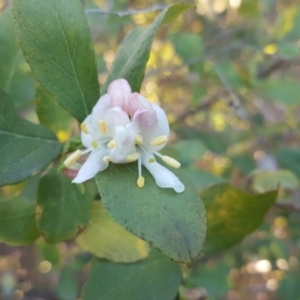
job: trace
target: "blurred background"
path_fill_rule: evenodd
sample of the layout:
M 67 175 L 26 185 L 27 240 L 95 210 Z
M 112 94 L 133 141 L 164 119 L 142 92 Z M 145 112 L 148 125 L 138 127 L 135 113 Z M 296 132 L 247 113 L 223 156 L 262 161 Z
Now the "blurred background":
M 238 245 L 225 251 L 203 256 L 196 265 L 189 269 L 182 268 L 185 276 L 177 299 L 246 300 L 300 300 L 300 268 L 299 264 L 300 228 L 300 191 L 299 187 L 300 167 L 300 61 L 299 57 L 300 37 L 300 3 L 295 0 L 198 0 L 198 2 L 184 1 L 195 6 L 172 23 L 161 27 L 154 41 L 141 93 L 151 101 L 158 103 L 167 111 L 172 131 L 170 144 L 165 150 L 182 163 L 182 169 L 198 190 L 215 183 L 230 182 L 236 187 L 251 192 L 263 192 L 279 187 L 279 196 L 276 205 L 270 210 L 261 226 Z M 49 246 L 41 237 L 33 246 L 12 247 L 0 243 L 0 299 L 65 300 L 79 299 L 79 291 L 88 274 L 89 253 L 85 253 L 72 241 Z M 104 83 L 123 38 L 135 27 L 151 24 L 158 11 L 176 1 L 147 1 L 143 0 L 127 1 L 83 0 L 83 4 L 89 21 L 95 45 L 100 85 Z M 26 63 L 19 73 L 26 73 L 33 82 L 33 90 L 20 85 L 17 77 L 11 92 L 13 96 L 24 95 L 24 102 L 15 104 L 24 117 L 38 123 L 40 111 L 44 109 L 38 97 L 42 92 L 40 87 L 36 85 Z M 2 188 L 0 196 L 21 195 L 29 198 L 36 193 L 38 178 L 34 177 L 21 184 Z M 78 133 L 76 122 L 67 117 L 52 129 L 61 141 L 65 141 Z M 10 1 L 0 0 L 0 11 L 10 6 Z M 6 30 L 2 22 L 0 30 Z

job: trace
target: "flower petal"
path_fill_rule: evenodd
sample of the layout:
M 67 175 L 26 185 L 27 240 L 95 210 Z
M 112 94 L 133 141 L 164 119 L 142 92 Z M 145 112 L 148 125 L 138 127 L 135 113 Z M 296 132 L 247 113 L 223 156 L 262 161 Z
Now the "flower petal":
M 94 107 L 92 111 L 92 122 L 95 127 L 99 126 L 98 125 L 98 121 L 100 120 L 103 120 L 108 110 L 112 107 L 111 100 L 109 94 L 105 94 L 100 98 Z
M 151 173 L 155 180 L 157 185 L 160 187 L 165 188 L 172 188 L 178 193 L 182 193 L 185 189 L 183 183 L 179 180 L 177 176 L 166 168 L 159 164 L 160 163 L 154 162 L 150 163 L 148 159 L 153 157 L 148 156 L 143 153 L 142 154 L 142 163 L 148 170 Z
M 168 138 L 170 134 L 169 123 L 166 114 L 163 109 L 159 106 L 153 103 L 152 104 L 154 110 L 155 110 L 157 117 L 157 121 L 156 125 L 151 134 L 151 140 L 159 136 L 165 136 Z
M 132 93 L 129 97 L 128 104 L 128 108 L 130 116 L 133 118 L 137 110 L 144 109 L 151 111 L 155 111 L 154 110 L 151 103 L 144 97 L 138 93 L 134 92 L 136 93 Z
M 117 146 L 116 148 L 112 149 L 112 150 L 110 154 L 110 160 L 115 163 L 125 163 L 126 161 L 127 156 L 135 153 L 136 151 L 134 140 L 134 136 L 131 131 L 126 130 L 126 128 L 122 126 L 119 126 L 115 128 L 116 133 L 115 138 Z
M 134 116 L 132 120 L 132 123 L 137 123 L 141 131 L 142 136 L 147 140 L 149 135 L 149 137 L 150 137 L 156 125 L 157 121 L 157 116 L 154 110 L 152 110 L 140 109 L 136 111 Z
M 86 122 L 86 126 L 89 133 L 87 134 L 82 131 L 81 132 L 81 140 L 83 145 L 87 148 L 91 148 L 92 146 L 92 144 L 91 144 L 95 139 L 96 135 L 97 137 L 97 132 L 92 124 L 91 119 L 91 115 L 88 115 L 84 121 L 85 124 Z
M 131 88 L 128 83 L 125 79 L 118 79 L 116 80 L 115 80 L 109 85 L 108 90 L 108 94 L 109 94 L 111 98 L 111 102 L 113 107 L 119 107 L 123 109 L 123 110 L 127 112 L 128 100 L 129 96 L 131 93 Z
M 104 148 L 99 148 L 101 149 L 94 150 L 91 152 L 88 158 L 82 166 L 79 171 L 77 175 L 73 180 L 72 183 L 81 183 L 95 176 L 98 172 L 102 171 L 108 167 L 108 165 L 104 162 L 103 161 L 103 157 L 109 153 L 108 149 Z
M 104 119 L 108 127 L 108 132 L 109 130 L 110 135 L 115 136 L 116 132 L 115 133 L 115 129 L 117 126 L 121 126 L 126 127 L 126 125 L 130 123 L 130 120 L 127 114 L 122 109 L 118 107 L 114 107 L 108 111 Z

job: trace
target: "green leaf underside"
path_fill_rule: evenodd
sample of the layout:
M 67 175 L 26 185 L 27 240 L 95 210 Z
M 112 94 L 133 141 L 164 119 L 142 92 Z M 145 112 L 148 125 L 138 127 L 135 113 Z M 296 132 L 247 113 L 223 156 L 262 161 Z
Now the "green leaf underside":
M 45 1 L 35 0 L 21 1 L 23 0 L 13 0 L 13 10 L 16 26 L 16 31 L 25 56 L 29 63 L 36 77 L 45 87 L 77 120 L 82 121 L 91 111 L 99 96 L 99 89 L 95 59 L 91 36 L 87 21 L 83 10 L 79 0 L 70 0 L 66 1 L 54 0 Z
M 79 235 L 76 240 L 83 250 L 89 251 L 101 258 L 105 258 L 114 262 L 121 263 L 129 263 L 144 259 L 148 256 L 149 250 L 147 243 L 128 232 L 121 226 L 112 220 L 100 201 L 95 201 L 92 206 L 90 223 Z
M 32 243 L 41 235 L 36 224 L 35 215 L 35 210 L 36 204 L 21 198 L 14 198 L 10 199 L 0 200 L 0 239 L 1 241 L 15 246 L 20 245 L 24 245 Z
M 88 224 L 90 217 L 90 202 L 80 190 L 78 185 L 72 184 L 70 180 L 62 174 L 57 174 L 54 170 L 41 179 L 38 189 L 37 198 L 38 204 L 41 210 L 41 215 L 38 224 L 41 231 L 49 243 L 54 243 L 63 241 L 74 237 L 78 231 Z
M 89 277 L 83 289 L 82 296 L 83 300 L 114 300 L 119 299 L 142 300 L 174 300 L 181 280 L 181 272 L 179 266 L 157 251 L 153 249 L 148 259 L 132 264 L 118 264 L 106 261 L 94 260 L 92 264 L 92 269 Z
M 157 186 L 153 178 L 145 168 L 142 175 L 145 177 L 145 185 L 142 189 L 137 187 L 136 182 L 138 177 L 137 170 L 137 163 L 132 164 L 111 164 L 109 168 L 96 176 L 96 180 L 101 198 L 104 205 L 113 219 L 123 226 L 129 231 L 148 242 L 163 252 L 175 261 L 191 264 L 199 256 L 205 240 L 206 227 L 205 208 L 195 189 L 189 181 L 181 176 L 180 179 L 184 184 L 186 190 L 182 193 L 178 194 L 172 189 L 164 189 Z
M 61 148 L 61 144 L 56 139 L 55 135 L 45 128 L 39 125 L 33 124 L 19 117 L 13 105 L 5 94 L 0 91 L 0 186 L 16 183 L 21 181 L 27 178 L 35 172 L 45 167 L 58 155 Z
M 232 187 L 227 183 L 220 183 L 204 189 L 200 191 L 200 195 L 205 205 L 207 212 L 207 238 L 205 246 L 203 250 L 206 253 L 211 253 L 225 250 L 239 243 L 244 237 L 252 232 L 262 224 L 265 215 L 270 208 L 274 203 L 277 197 L 277 191 L 273 191 L 262 194 L 253 195 Z
M 120 78 L 125 78 L 129 83 L 133 92 L 139 92 L 143 80 L 146 67 L 149 58 L 153 40 L 161 24 L 168 22 L 174 19 L 184 11 L 191 7 L 189 4 L 176 4 L 167 8 L 159 14 L 151 25 L 137 28 L 132 31 L 124 40 L 120 46 L 117 55 L 105 84 L 103 86 L 101 90 L 101 94 L 106 93 L 108 85 L 114 80 Z
M 14 29 L 14 25 L 12 15 L 10 10 L 6 10 L 0 14 L 0 89 L 6 92 L 17 108 L 22 108 L 32 100 L 34 99 L 35 95 L 35 86 L 34 88 L 35 81 L 25 60 L 18 44 Z

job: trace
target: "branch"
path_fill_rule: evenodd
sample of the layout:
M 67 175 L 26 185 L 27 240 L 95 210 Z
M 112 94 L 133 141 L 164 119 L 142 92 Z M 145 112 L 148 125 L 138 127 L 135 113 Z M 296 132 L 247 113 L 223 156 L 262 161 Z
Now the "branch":
M 125 11 L 118 12 L 104 11 L 97 8 L 93 9 L 86 9 L 85 12 L 86 14 L 95 13 L 101 14 L 104 15 L 115 15 L 121 17 L 137 14 L 143 13 L 147 13 L 155 11 L 159 11 L 163 10 L 169 6 L 165 5 L 153 5 L 153 6 L 143 9 L 138 10 L 134 9 Z

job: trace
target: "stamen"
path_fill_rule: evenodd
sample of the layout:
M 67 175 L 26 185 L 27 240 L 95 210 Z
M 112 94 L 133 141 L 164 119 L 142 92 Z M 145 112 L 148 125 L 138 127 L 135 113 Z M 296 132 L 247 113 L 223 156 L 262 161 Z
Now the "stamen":
M 80 127 L 82 131 L 86 134 L 89 134 L 89 132 L 87 128 L 87 124 L 84 122 L 82 123 L 81 123 Z
M 102 134 L 107 134 L 107 125 L 105 121 L 101 120 L 99 120 L 99 128 Z
M 117 145 L 116 141 L 117 140 L 113 139 L 112 140 L 111 139 L 107 145 L 108 148 L 112 149 L 116 147 Z
M 104 156 L 103 159 L 104 162 L 108 165 L 110 161 L 110 160 L 109 156 Z
M 149 158 L 148 162 L 149 160 L 149 164 L 150 163 L 156 162 L 155 158 L 153 157 L 151 158 Z
M 137 153 L 132 154 L 127 156 L 126 161 L 128 163 L 136 161 L 139 157 L 139 153 L 135 152 Z
M 160 136 L 156 138 L 150 142 L 150 145 L 153 146 L 160 146 L 166 144 L 168 140 L 167 136 Z
M 94 149 L 98 148 L 98 143 L 95 141 L 94 141 L 90 144 L 92 144 L 93 148 L 96 148 Z
M 143 188 L 145 184 L 145 178 L 143 176 L 139 176 L 137 181 L 137 185 L 139 188 Z
M 64 165 L 67 167 L 71 166 L 74 163 L 82 156 L 82 152 L 81 150 L 77 150 L 69 156 L 64 162 Z
M 162 156 L 162 160 L 167 164 L 174 168 L 180 168 L 181 164 L 176 160 L 168 156 Z
M 143 139 L 141 135 L 136 135 L 134 140 L 135 142 L 135 144 L 140 145 L 144 144 L 143 143 Z

